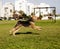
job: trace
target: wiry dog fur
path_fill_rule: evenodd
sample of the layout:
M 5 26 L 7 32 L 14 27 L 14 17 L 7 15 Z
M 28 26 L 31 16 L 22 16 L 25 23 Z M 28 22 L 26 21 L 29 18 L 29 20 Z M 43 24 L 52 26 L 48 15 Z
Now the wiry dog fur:
M 19 20 L 18 21 L 16 25 L 14 27 L 10 32 L 11 35 L 12 33 L 14 37 L 15 35 L 15 33 L 19 31 L 21 26 L 27 27 L 31 27 L 33 29 L 41 30 L 40 26 L 36 26 L 34 22 L 34 20 L 36 20 L 37 19 L 34 14 L 31 14 L 31 18 L 29 18 L 29 19 L 25 21 L 21 21 L 21 19 Z

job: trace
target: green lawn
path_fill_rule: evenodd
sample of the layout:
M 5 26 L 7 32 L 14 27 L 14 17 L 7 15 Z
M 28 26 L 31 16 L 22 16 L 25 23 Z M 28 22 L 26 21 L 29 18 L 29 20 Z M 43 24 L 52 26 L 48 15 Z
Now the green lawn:
M 60 20 L 56 20 L 58 21 L 56 23 L 50 22 L 52 21 L 48 21 L 44 20 L 46 21 L 43 20 L 41 21 L 37 21 L 35 22 L 37 26 L 38 25 L 42 27 L 42 30 L 40 31 L 34 30 L 30 28 L 26 27 L 28 28 L 23 28 L 22 26 L 20 31 L 19 29 L 19 33 L 21 34 L 16 34 L 16 37 L 15 37 L 11 35 L 9 35 L 9 30 L 12 29 L 16 22 L 17 21 L 0 21 L 0 49 L 60 49 Z

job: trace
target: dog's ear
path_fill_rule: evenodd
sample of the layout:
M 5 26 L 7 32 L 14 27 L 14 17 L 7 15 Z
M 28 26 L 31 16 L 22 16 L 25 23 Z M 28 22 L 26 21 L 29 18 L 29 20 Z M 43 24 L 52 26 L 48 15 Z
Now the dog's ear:
M 38 17 L 34 16 L 31 18 L 35 21 L 38 19 L 36 18 Z

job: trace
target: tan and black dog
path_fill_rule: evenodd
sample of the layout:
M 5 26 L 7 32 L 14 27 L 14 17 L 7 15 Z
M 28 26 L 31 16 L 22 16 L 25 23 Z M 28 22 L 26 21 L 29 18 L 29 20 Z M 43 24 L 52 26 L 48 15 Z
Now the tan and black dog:
M 10 35 L 11 33 L 14 37 L 15 35 L 15 33 L 19 31 L 21 26 L 27 27 L 31 27 L 33 29 L 41 30 L 40 26 L 36 26 L 34 22 L 37 18 L 33 13 L 32 13 L 30 18 L 26 20 L 22 20 L 25 18 L 22 16 L 26 16 L 22 11 L 18 12 L 20 13 L 20 16 L 18 21 L 14 27 L 10 32 Z

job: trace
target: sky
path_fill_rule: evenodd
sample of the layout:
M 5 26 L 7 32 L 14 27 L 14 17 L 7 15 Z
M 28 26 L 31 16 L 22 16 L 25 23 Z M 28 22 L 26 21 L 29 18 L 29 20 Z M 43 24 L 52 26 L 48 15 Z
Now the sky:
M 48 4 L 52 7 L 56 7 L 56 12 L 60 14 L 60 7 L 59 3 L 60 5 L 60 0 L 28 0 L 28 2 L 33 3 L 39 5 L 40 3 L 44 3 Z M 14 3 L 16 1 L 14 0 L 3 0 L 3 4 L 8 3 L 6 2 L 10 2 Z

